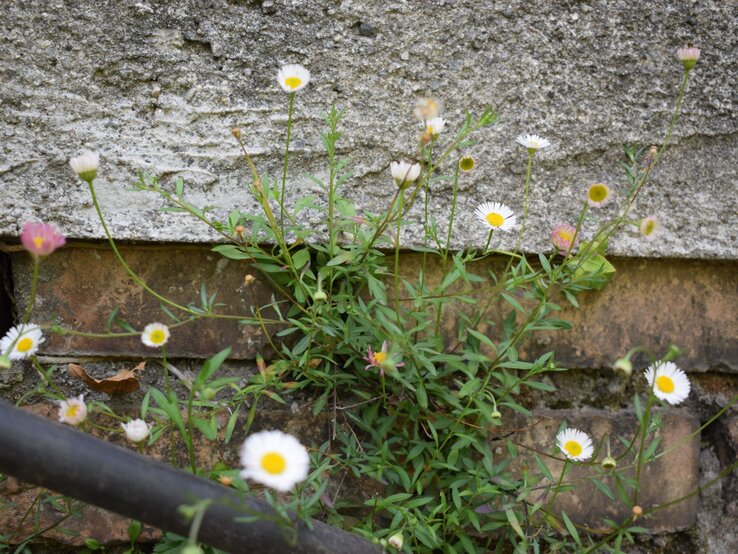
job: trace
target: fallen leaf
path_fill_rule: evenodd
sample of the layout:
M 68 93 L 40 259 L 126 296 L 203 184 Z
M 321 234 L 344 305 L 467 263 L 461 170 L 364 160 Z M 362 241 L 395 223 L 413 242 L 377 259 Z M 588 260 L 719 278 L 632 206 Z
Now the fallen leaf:
M 92 389 L 98 391 L 111 395 L 129 393 L 135 391 L 141 386 L 135 374 L 136 371 L 143 370 L 146 362 L 142 362 L 131 369 L 123 369 L 114 375 L 110 377 L 98 380 L 90 376 L 83 366 L 69 363 L 68 368 L 69 374 L 73 377 L 82 380 Z

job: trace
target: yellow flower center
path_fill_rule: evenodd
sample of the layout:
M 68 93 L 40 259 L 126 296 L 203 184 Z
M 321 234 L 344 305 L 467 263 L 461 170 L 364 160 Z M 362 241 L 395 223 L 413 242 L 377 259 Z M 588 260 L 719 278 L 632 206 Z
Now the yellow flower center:
M 675 388 L 674 381 L 669 377 L 665 375 L 661 375 L 655 379 L 655 384 L 659 391 L 663 392 L 668 394 L 673 392 Z
M 653 220 L 648 220 L 645 224 L 643 230 L 643 234 L 647 236 L 652 234 L 653 233 L 655 228 L 655 224 Z
M 280 453 L 274 452 L 268 452 L 261 458 L 261 467 L 268 473 L 275 475 L 281 474 L 286 469 L 286 460 Z
M 33 346 L 33 339 L 25 337 L 18 341 L 16 348 L 20 352 L 28 352 Z
M 475 164 L 475 160 L 471 157 L 470 156 L 466 156 L 461 158 L 460 163 L 460 169 L 464 171 L 470 171 L 474 168 Z
M 44 241 L 43 237 L 39 236 L 35 236 L 34 238 L 33 236 L 33 241 L 34 245 L 38 248 L 41 248 L 42 246 Z
M 491 226 L 495 227 L 499 227 L 503 225 L 504 221 L 503 216 L 497 213 L 492 213 L 486 214 L 486 220 Z
M 591 201 L 596 202 L 600 202 L 606 199 L 608 195 L 608 191 L 605 185 L 599 184 L 595 184 L 590 187 L 589 192 L 589 197 Z
M 70 419 L 77 417 L 79 410 L 79 406 L 75 404 L 73 404 L 68 407 L 66 411 L 66 417 Z
M 564 242 L 568 243 L 571 242 L 572 238 L 573 238 L 572 234 L 564 230 L 559 230 L 557 233 L 559 238 Z
M 294 90 L 300 86 L 302 82 L 300 78 L 293 76 L 291 77 L 287 77 L 285 80 L 285 85 L 291 89 Z
M 374 360 L 378 363 L 380 364 L 384 362 L 387 358 L 387 353 L 382 351 L 374 353 Z
M 161 330 L 158 329 L 151 332 L 150 337 L 150 341 L 155 344 L 161 344 L 165 342 L 166 338 L 166 337 L 165 333 Z
M 564 443 L 564 448 L 569 455 L 573 457 L 579 456 L 582 452 L 582 448 L 581 444 L 576 441 L 571 440 Z

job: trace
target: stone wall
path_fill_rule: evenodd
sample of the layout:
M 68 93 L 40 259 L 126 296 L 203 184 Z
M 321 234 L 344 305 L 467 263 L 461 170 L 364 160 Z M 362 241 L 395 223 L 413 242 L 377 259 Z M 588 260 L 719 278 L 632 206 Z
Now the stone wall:
M 581 310 L 566 313 L 576 323 L 573 331 L 533 339 L 523 354 L 552 349 L 572 371 L 550 378 L 559 391 L 525 399 L 545 427 L 563 418 L 585 417 L 610 430 L 632 411 L 633 384 L 608 369 L 613 360 L 638 343 L 662 353 L 671 341 L 685 349 L 681 362 L 694 382 L 688 404 L 666 418 L 675 434 L 696 428 L 738 394 L 738 296 L 736 218 L 738 203 L 736 83 L 738 75 L 738 6 L 721 0 L 687 2 L 435 0 L 431 1 L 175 0 L 7 0 L 0 9 L 0 242 L 9 255 L 0 253 L 0 322 L 7 326 L 29 297 L 30 266 L 15 237 L 26 220 L 56 222 L 71 242 L 43 265 L 35 321 L 48 322 L 59 316 L 68 326 L 100 331 L 111 308 L 120 304 L 132 324 L 149 322 L 159 307 L 129 282 L 107 248 L 86 188 L 69 170 L 68 159 L 83 148 L 98 151 L 103 159 L 97 187 L 114 236 L 131 244 L 123 253 L 152 284 L 184 301 L 196 297 L 203 281 L 234 309 L 249 310 L 250 300 L 242 294 L 244 265 L 218 257 L 201 244 L 218 238 L 189 218 L 161 212 L 159 196 L 127 191 L 139 170 L 159 176 L 168 187 L 181 175 L 191 203 L 214 206 L 214 214 L 258 210 L 245 189 L 250 180 L 229 129 L 238 125 L 259 168 L 275 176 L 280 172 L 288 101 L 274 80 L 279 65 L 300 62 L 312 70 L 313 82 L 298 94 L 288 190 L 289 201 L 320 192 L 305 174 L 325 175 L 326 165 L 318 137 L 322 113 L 333 103 L 347 110 L 341 151 L 355 171 L 343 191 L 367 211 L 391 198 L 390 160 L 415 157 L 419 129 L 411 111 L 419 98 L 432 96 L 444 102 L 450 135 L 461 126 L 464 111 L 496 106 L 501 118 L 469 149 L 480 165 L 462 184 L 456 247 L 482 245 L 486 235 L 474 223 L 472 211 L 480 201 L 499 200 L 520 209 L 527 154 L 513 141 L 520 132 L 535 132 L 550 138 L 554 147 L 540 152 L 532 175 L 530 224 L 522 247 L 531 253 L 546 249 L 551 225 L 575 218 L 586 184 L 604 180 L 623 200 L 622 143 L 660 144 L 667 129 L 682 74 L 674 51 L 689 40 L 703 48 L 669 150 L 638 201 L 633 215 L 656 214 L 665 224 L 660 240 L 648 243 L 629 230 L 618 233 L 609 246 L 619 272 L 605 291 L 585 294 Z M 738 475 L 734 474 L 660 519 L 652 534 L 631 552 L 735 552 L 738 548 Z M 738 415 L 734 409 L 692 442 L 681 458 L 657 468 L 681 486 L 707 483 L 738 454 Z M 226 345 L 237 346 L 227 371 L 247 377 L 262 343 L 259 334 L 233 325 L 206 323 L 177 338 L 178 364 L 185 370 Z M 95 378 L 107 376 L 148 356 L 137 341 L 106 342 L 51 336 L 41 352 L 47 363 L 83 362 Z M 269 408 L 259 415 L 306 437 L 328 431 L 328 423 L 308 421 L 310 395 L 295 395 L 287 409 Z M 29 366 L 16 365 L 0 374 L 1 397 L 14 402 L 35 385 L 36 375 Z M 125 538 L 125 523 L 93 510 L 79 522 L 82 537 L 105 528 L 104 538 Z M 441 184 L 431 199 L 432 214 L 441 222 L 447 217 L 449 186 Z M 140 403 L 143 391 L 120 399 L 92 393 L 124 412 Z M 1 493 L 23 506 L 33 500 L 12 480 Z M 143 386 L 161 382 L 155 359 L 140 373 Z M 66 393 L 89 392 L 81 382 L 62 376 Z M 224 446 L 212 459 L 233 463 L 234 451 Z M 418 225 L 404 237 L 407 247 L 420 242 Z M 309 212 L 304 215 L 319 232 L 324 222 Z M 272 291 L 258 283 L 256 296 L 268 298 Z M 616 212 L 614 204 L 586 224 Z M 536 445 L 542 438 L 532 431 L 525 439 Z M 33 409 L 53 418 L 48 405 Z M 402 266 L 415 270 L 410 254 Z M 59 533 L 53 538 L 79 543 Z
M 158 175 L 168 182 L 182 175 L 191 201 L 225 213 L 233 208 L 257 209 L 244 189 L 249 180 L 229 129 L 238 124 L 260 170 L 276 175 L 280 170 L 288 99 L 275 83 L 276 70 L 284 63 L 302 63 L 312 71 L 314 81 L 298 96 L 289 191 L 290 201 L 317 190 L 305 173 L 324 175 L 326 166 L 318 136 L 322 114 L 332 103 L 347 110 L 341 150 L 355 172 L 345 189 L 366 210 L 388 200 L 394 189 L 388 171 L 390 160 L 416 157 L 418 130 L 412 111 L 417 99 L 431 95 L 444 103 L 449 127 L 440 144 L 461 126 L 464 110 L 499 109 L 499 123 L 479 134 L 479 144 L 467 150 L 479 158 L 479 170 L 463 182 L 459 214 L 468 224 L 454 238 L 454 245 L 481 245 L 486 236 L 472 221 L 472 209 L 481 201 L 498 200 L 520 210 L 526 153 L 513 142 L 519 133 L 536 132 L 549 138 L 554 146 L 540 154 L 532 182 L 530 227 L 523 247 L 536 251 L 545 246 L 551 225 L 575 218 L 585 185 L 599 181 L 607 182 L 623 200 L 622 143 L 659 144 L 665 136 L 683 73 L 674 51 L 692 40 L 704 53 L 691 77 L 682 117 L 672 137 L 673 146 L 638 201 L 634 217 L 657 214 L 666 228 L 659 242 L 645 244 L 633 233 L 621 233 L 610 246 L 618 255 L 736 259 L 737 168 L 723 161 L 734 158 L 738 139 L 735 107 L 738 72 L 738 6 L 725 0 L 632 2 L 620 1 L 430 0 L 426 1 L 210 0 L 163 1 L 141 0 L 5 0 L 0 23 L 0 137 L 0 175 L 3 199 L 0 234 L 14 236 L 23 222 L 34 217 L 57 222 L 70 237 L 101 238 L 101 231 L 85 189 L 71 175 L 66 161 L 84 147 L 102 153 L 100 193 L 116 237 L 143 240 L 197 241 L 214 239 L 205 228 L 178 216 L 161 214 L 159 198 L 125 192 L 139 170 Z M 431 210 L 440 221 L 447 216 L 449 187 L 434 191 Z M 419 241 L 418 228 L 407 237 L 408 244 Z

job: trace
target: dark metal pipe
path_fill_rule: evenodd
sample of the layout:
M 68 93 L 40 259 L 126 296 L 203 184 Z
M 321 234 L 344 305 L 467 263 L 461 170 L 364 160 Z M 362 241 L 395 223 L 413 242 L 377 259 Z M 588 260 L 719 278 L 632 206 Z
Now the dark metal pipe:
M 318 521 L 312 521 L 312 530 L 303 524 L 298 525 L 296 545 L 288 544 L 278 526 L 272 522 L 261 520 L 251 523 L 239 523 L 233 519 L 255 511 L 267 514 L 273 513 L 269 505 L 260 500 L 241 496 L 236 491 L 184 472 L 121 447 L 106 442 L 64 425 L 46 420 L 0 401 L 0 471 L 23 480 L 160 528 L 187 536 L 190 525 L 178 511 L 178 507 L 207 498 L 215 500 L 204 515 L 198 538 L 203 543 L 234 553 L 257 551 L 263 554 L 302 553 L 378 554 L 382 549 L 367 540 Z

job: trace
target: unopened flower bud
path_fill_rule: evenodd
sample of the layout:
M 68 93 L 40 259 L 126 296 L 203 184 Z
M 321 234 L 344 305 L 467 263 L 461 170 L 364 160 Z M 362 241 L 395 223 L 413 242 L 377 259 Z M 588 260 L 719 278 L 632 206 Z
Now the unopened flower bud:
M 388 544 L 397 549 L 402 549 L 404 543 L 403 534 L 399 532 L 392 535 L 388 540 Z
M 630 377 L 633 369 L 631 361 L 627 358 L 621 358 L 616 360 L 612 368 L 617 372 L 622 373 L 626 377 Z
M 322 290 L 317 290 L 313 295 L 313 300 L 316 302 L 323 302 L 327 300 L 327 294 Z
M 244 282 L 247 286 L 251 286 L 255 283 L 256 279 L 252 274 L 247 274 L 244 278 Z
M 639 517 L 643 514 L 643 508 L 638 505 L 634 505 L 632 509 L 632 513 L 635 519 Z
M 198 545 L 194 544 L 190 544 L 181 549 L 181 554 L 202 554 L 205 552 Z
M 138 443 L 142 442 L 148 438 L 150 434 L 150 426 L 141 419 L 135 419 L 124 424 L 120 423 L 128 440 L 134 443 Z
M 685 48 L 680 48 L 677 53 L 679 58 L 682 62 L 684 68 L 687 72 L 694 68 L 700 56 L 700 49 L 689 45 Z
M 496 420 L 497 419 L 501 419 L 501 414 L 496 408 L 490 415 L 491 418 Z
M 222 485 L 227 486 L 231 486 L 234 480 L 230 477 L 225 475 L 218 476 L 218 480 Z
M 10 368 L 12 364 L 10 358 L 7 356 L 4 355 L 0 356 L 0 369 L 8 369 Z
M 209 387 L 206 387 L 202 392 L 202 398 L 205 400 L 211 400 L 216 396 L 217 392 L 213 389 Z
M 601 465 L 602 468 L 609 471 L 615 469 L 617 465 L 616 460 L 611 456 L 607 456 L 602 460 Z
M 241 136 L 241 129 L 238 127 L 233 127 L 231 131 L 234 137 L 238 140 L 240 140 Z
M 245 227 L 242 225 L 236 225 L 234 229 L 235 234 L 240 237 L 244 234 L 245 230 Z
M 70 159 L 69 163 L 74 172 L 77 173 L 80 178 L 89 183 L 90 183 L 95 179 L 97 171 L 99 167 L 99 157 L 98 153 L 86 152 L 81 155 Z

